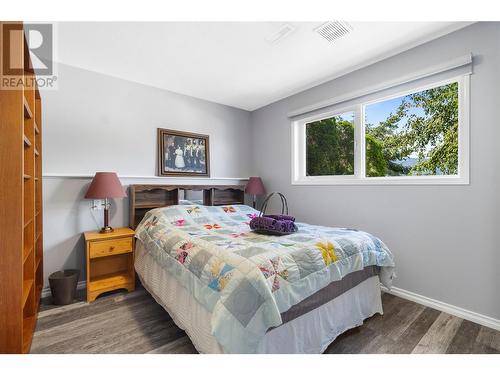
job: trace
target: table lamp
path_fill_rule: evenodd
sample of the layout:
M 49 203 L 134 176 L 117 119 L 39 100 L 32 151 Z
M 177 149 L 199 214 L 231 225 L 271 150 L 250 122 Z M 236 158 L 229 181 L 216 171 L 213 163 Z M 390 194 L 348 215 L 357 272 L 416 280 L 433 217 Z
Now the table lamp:
M 104 225 L 100 232 L 101 233 L 109 233 L 113 232 L 113 228 L 109 224 L 109 211 L 110 205 L 109 198 L 123 198 L 127 196 L 120 182 L 116 173 L 112 172 L 97 172 L 94 177 L 85 196 L 86 199 L 104 199 Z
M 265 194 L 265 189 L 262 181 L 260 177 L 250 177 L 248 182 L 245 188 L 245 192 L 248 194 L 253 195 L 253 207 L 255 210 L 256 206 L 256 196 L 259 195 Z

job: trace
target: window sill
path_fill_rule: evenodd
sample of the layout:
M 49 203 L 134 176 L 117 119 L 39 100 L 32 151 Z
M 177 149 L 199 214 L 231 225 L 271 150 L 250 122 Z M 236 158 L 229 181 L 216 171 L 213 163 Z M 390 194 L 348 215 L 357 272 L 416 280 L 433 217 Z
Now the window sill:
M 297 179 L 292 179 L 291 184 L 294 185 L 469 185 L 470 183 L 468 177 L 456 176 L 437 176 L 415 177 L 404 176 L 398 177 L 367 177 L 363 178 L 351 177 L 345 177 L 320 176 L 316 177 L 304 177 Z

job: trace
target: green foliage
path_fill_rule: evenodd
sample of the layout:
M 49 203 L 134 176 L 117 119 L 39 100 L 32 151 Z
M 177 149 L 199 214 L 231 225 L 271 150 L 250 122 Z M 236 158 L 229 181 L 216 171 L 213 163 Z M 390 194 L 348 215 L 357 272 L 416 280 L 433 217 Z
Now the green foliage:
M 385 176 L 389 170 L 387 161 L 384 152 L 383 144 L 376 139 L 372 134 L 366 134 L 365 143 L 366 141 L 366 176 Z
M 387 119 L 375 126 L 371 124 L 366 124 L 366 175 L 372 177 L 380 176 L 457 174 L 458 170 L 458 83 L 446 85 L 405 96 L 395 112 L 390 114 Z M 339 117 L 334 117 L 307 124 L 306 131 L 307 154 L 306 159 L 306 171 L 308 176 L 337 175 L 354 175 L 354 124 Z M 402 160 L 416 157 L 416 163 L 412 166 L 403 165 Z
M 351 121 L 342 120 L 339 116 L 307 124 L 306 129 L 307 157 L 306 155 L 306 173 L 310 176 L 333 175 L 350 175 L 354 174 L 354 127 Z
M 372 142 L 377 142 L 383 151 L 386 162 L 386 169 L 380 167 L 367 169 L 367 176 L 456 174 L 458 170 L 458 83 L 445 85 L 405 96 L 395 114 L 391 113 L 387 119 L 376 126 L 367 125 L 367 139 L 373 136 Z M 410 167 L 402 165 L 401 160 L 416 156 L 417 163 Z M 367 149 L 371 147 L 367 140 Z M 367 165 L 370 163 L 367 156 Z

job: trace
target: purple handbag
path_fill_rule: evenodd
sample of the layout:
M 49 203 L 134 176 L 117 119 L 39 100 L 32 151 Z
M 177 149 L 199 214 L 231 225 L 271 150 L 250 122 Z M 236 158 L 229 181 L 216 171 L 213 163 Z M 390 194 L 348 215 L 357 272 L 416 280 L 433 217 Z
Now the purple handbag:
M 295 223 L 295 218 L 288 215 L 288 207 L 286 198 L 282 193 L 274 192 L 267 196 L 263 203 L 261 211 L 258 217 L 253 218 L 250 222 L 250 228 L 256 233 L 272 235 L 284 235 L 297 232 L 298 229 Z M 278 194 L 280 196 L 282 204 L 281 214 L 275 215 L 269 215 L 265 214 L 269 200 L 274 194 Z

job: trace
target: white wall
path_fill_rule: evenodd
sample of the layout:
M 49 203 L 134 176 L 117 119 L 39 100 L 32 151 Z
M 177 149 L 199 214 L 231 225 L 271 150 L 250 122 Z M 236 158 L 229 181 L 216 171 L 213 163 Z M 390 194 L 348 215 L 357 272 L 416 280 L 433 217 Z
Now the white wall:
M 58 90 L 42 92 L 44 129 L 43 170 L 45 174 L 93 174 L 98 170 L 116 171 L 119 175 L 144 176 L 156 176 L 156 167 L 157 128 L 166 128 L 210 135 L 211 177 L 238 177 L 247 176 L 250 168 L 249 153 L 250 124 L 248 112 L 155 88 L 60 64 L 58 68 Z
M 245 183 L 240 179 L 248 177 L 250 170 L 250 114 L 245 111 L 130 82 L 64 65 L 58 65 L 58 90 L 42 92 L 43 110 L 44 238 L 44 270 L 46 283 L 49 274 L 63 268 L 78 268 L 84 270 L 84 245 L 82 232 L 99 228 L 102 224 L 102 211 L 95 212 L 97 223 L 93 218 L 90 208 L 90 201 L 82 199 L 92 178 L 75 178 L 75 176 L 91 176 L 97 171 L 114 171 L 118 173 L 124 186 L 141 183 L 216 184 Z M 205 134 L 210 136 L 211 179 L 189 179 L 155 178 L 157 137 L 156 130 L 160 127 Z M 115 200 L 111 213 L 111 226 L 128 226 L 128 199 Z M 129 178 L 134 176 L 147 176 L 152 178 Z M 82 271 L 81 280 L 86 276 Z
M 500 138 L 500 74 L 500 29 L 498 23 L 482 23 L 473 25 L 388 59 L 270 105 L 252 113 L 254 159 L 253 173 L 261 176 L 268 190 L 280 190 L 287 195 L 292 213 L 302 221 L 325 225 L 360 228 L 379 236 L 389 247 L 395 255 L 398 277 L 394 283 L 397 287 L 500 320 L 500 150 L 498 146 Z M 286 114 L 293 110 L 404 75 L 471 52 L 474 56 L 474 73 L 471 77 L 471 132 L 470 185 L 463 186 L 291 186 L 290 150 L 291 122 Z

